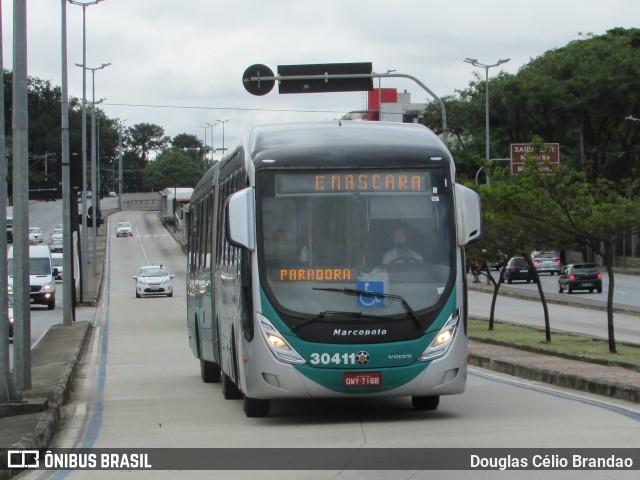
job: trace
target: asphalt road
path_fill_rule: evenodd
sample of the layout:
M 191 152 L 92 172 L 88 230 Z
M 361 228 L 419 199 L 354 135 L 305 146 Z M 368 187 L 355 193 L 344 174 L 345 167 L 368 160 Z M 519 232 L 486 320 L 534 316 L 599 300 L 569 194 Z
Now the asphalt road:
M 436 412 L 415 412 L 409 398 L 383 399 L 288 400 L 275 402 L 268 418 L 249 419 L 243 414 L 241 401 L 223 400 L 220 384 L 203 384 L 199 376 L 199 365 L 188 347 L 185 322 L 184 257 L 177 244 L 159 225 L 156 213 L 124 212 L 113 215 L 109 221 L 132 220 L 136 234 L 133 238 L 109 238 L 105 280 L 106 294 L 97 316 L 95 333 L 78 376 L 79 380 L 59 432 L 51 447 L 180 448 L 184 449 L 217 448 L 242 449 L 267 446 L 293 449 L 282 461 L 283 469 L 296 454 L 295 448 L 513 448 L 626 447 L 637 444 L 640 408 L 636 405 L 575 393 L 490 373 L 480 369 L 471 369 L 466 393 L 443 398 Z M 126 472 L 140 478 L 214 478 L 343 479 L 434 478 L 434 471 L 284 471 L 280 470 L 207 472 L 183 471 Z M 132 275 L 141 264 L 164 262 L 175 275 L 175 297 L 135 298 Z M 23 478 L 113 478 L 122 472 L 33 472 Z M 564 472 L 556 478 L 618 478 L 636 478 L 631 472 L 607 471 Z M 495 479 L 496 472 L 437 471 L 437 478 Z M 521 472 L 517 478 L 549 478 L 550 472 Z

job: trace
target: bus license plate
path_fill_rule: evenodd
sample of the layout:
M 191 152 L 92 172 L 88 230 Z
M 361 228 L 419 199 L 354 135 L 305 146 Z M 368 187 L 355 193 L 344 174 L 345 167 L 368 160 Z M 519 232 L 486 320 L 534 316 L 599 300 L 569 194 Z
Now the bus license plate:
M 382 380 L 380 372 L 368 372 L 364 373 L 344 373 L 344 387 L 376 387 L 381 386 Z

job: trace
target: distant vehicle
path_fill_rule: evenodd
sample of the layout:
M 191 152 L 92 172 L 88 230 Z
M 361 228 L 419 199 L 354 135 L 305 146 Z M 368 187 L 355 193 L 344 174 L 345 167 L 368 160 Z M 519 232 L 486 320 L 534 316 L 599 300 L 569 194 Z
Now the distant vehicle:
M 63 253 L 59 252 L 52 252 L 51 256 L 52 258 L 52 264 L 55 269 L 57 269 L 57 275 L 55 276 L 56 280 L 63 280 L 63 268 L 64 258 Z
M 49 243 L 49 248 L 52 254 L 53 253 L 63 253 L 63 247 L 64 247 L 62 238 L 56 238 Z
M 126 236 L 133 236 L 132 227 L 132 226 L 130 222 L 119 222 L 116 227 L 116 235 L 117 237 Z
M 30 300 L 32 304 L 38 304 L 47 305 L 49 310 L 55 309 L 55 275 L 57 275 L 57 270 L 52 266 L 51 253 L 48 247 L 43 245 L 29 246 L 29 271 L 30 293 Z M 13 293 L 14 257 L 14 251 L 13 246 L 8 249 L 7 258 L 9 292 Z
M 28 236 L 29 234 L 29 242 L 32 243 L 42 243 L 43 241 L 43 233 L 41 228 L 39 227 L 31 227 L 30 226 Z
M 56 228 L 51 232 L 50 237 L 50 242 L 57 239 L 63 240 L 63 229 L 61 228 Z
M 14 314 L 13 301 L 13 295 L 8 295 L 8 316 L 9 332 L 9 336 L 11 340 L 13 337 Z
M 8 206 L 7 208 L 6 206 L 6 220 L 7 236 L 7 240 L 10 244 L 13 240 L 13 208 L 12 206 Z
M 117 197 L 117 196 L 116 192 L 112 191 L 111 190 L 108 194 L 109 197 Z
M 561 264 L 559 254 L 555 252 L 546 252 L 542 253 L 533 259 L 534 266 L 536 267 L 538 273 L 549 273 L 552 275 L 556 274 L 560 274 L 561 270 Z
M 528 284 L 535 279 L 535 274 L 524 257 L 512 257 L 507 264 L 505 271 L 505 281 L 510 284 L 515 280 L 525 280 Z
M 175 276 L 170 274 L 164 266 L 160 265 L 158 266 L 145 266 L 140 268 L 138 275 L 134 276 L 133 277 L 136 282 L 136 298 L 140 298 L 144 295 L 166 295 L 172 298 L 173 294 L 172 280 Z
M 572 264 L 565 266 L 558 279 L 559 294 L 566 289 L 569 294 L 576 290 L 588 290 L 591 294 L 595 289 L 598 293 L 602 293 L 602 276 L 597 265 L 592 263 L 585 264 Z

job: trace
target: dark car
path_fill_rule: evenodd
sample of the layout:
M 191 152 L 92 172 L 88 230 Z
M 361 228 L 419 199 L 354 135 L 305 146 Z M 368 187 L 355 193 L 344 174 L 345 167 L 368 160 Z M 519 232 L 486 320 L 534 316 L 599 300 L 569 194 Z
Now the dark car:
M 602 276 L 597 265 L 592 263 L 584 264 L 572 264 L 565 266 L 558 279 L 559 294 L 566 289 L 570 295 L 574 290 L 588 290 L 591 294 L 595 289 L 598 293 L 602 293 Z
M 512 257 L 508 262 L 505 271 L 505 281 L 510 284 L 515 280 L 523 280 L 528 283 L 535 280 L 535 273 L 524 257 Z

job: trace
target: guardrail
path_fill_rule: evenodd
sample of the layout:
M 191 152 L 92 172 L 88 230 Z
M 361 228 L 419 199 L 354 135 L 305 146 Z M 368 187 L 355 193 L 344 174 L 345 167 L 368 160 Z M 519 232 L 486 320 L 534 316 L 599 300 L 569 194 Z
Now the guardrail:
M 121 206 L 121 210 L 147 210 L 151 211 L 156 210 L 161 210 L 161 199 L 135 199 L 133 200 L 123 200 Z

